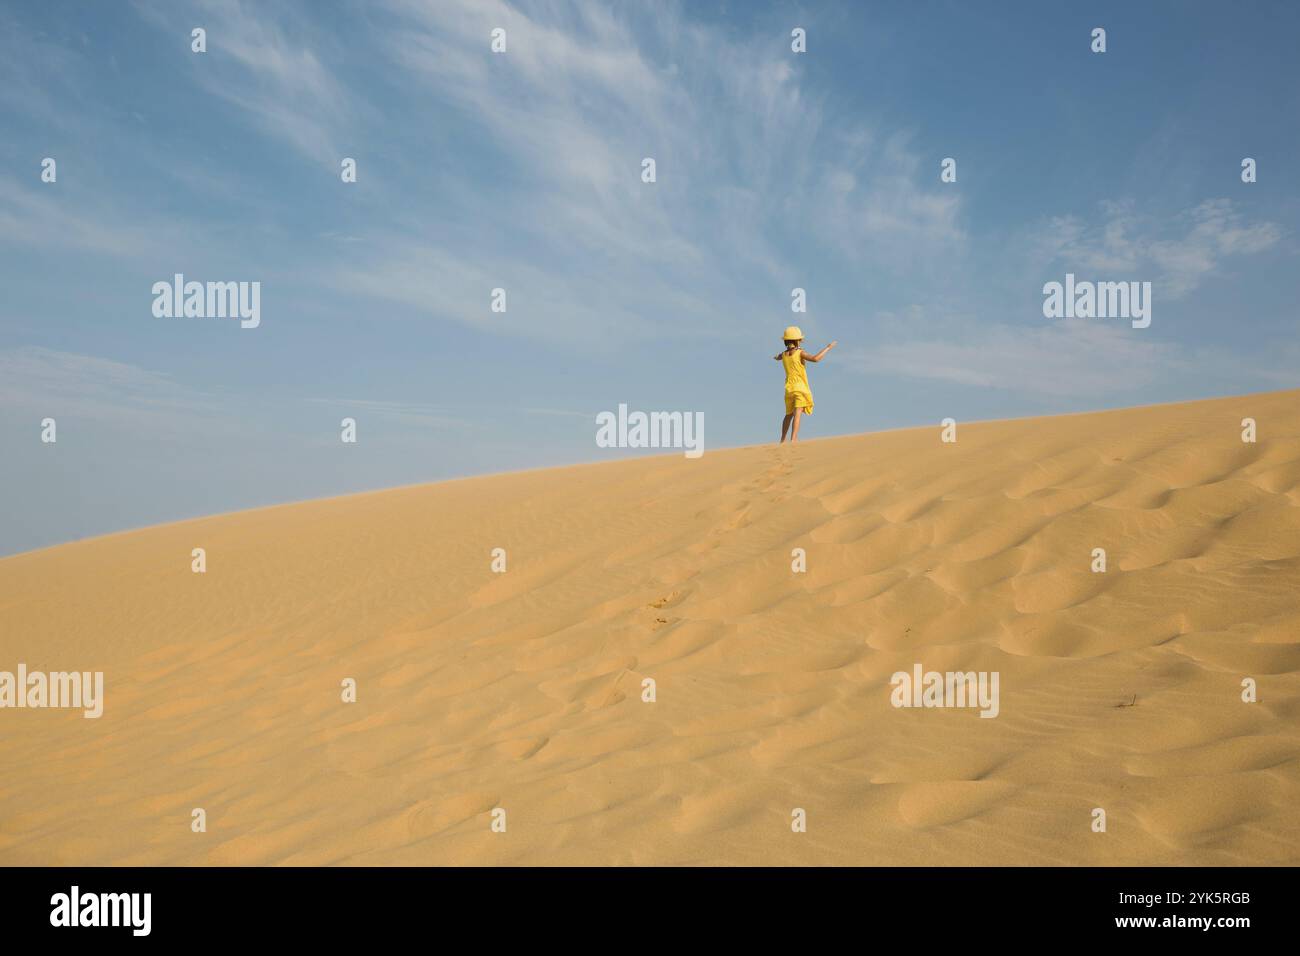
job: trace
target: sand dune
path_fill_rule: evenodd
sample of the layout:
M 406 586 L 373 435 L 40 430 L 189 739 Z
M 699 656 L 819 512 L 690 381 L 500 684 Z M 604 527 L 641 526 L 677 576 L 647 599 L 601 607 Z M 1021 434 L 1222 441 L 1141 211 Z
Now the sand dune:
M 0 560 L 0 670 L 103 670 L 107 695 L 100 720 L 67 710 L 0 709 L 0 864 L 1271 864 L 1300 862 L 1300 391 L 1093 414 L 959 425 L 956 444 L 941 444 L 937 427 L 826 440 L 487 477 L 251 511 L 118 534 Z M 998 672 L 1000 712 L 892 707 L 890 676 L 920 663 L 926 670 Z M 1240 420 L 1257 419 L 1258 442 L 1242 443 Z M 206 548 L 207 573 L 191 573 L 191 549 Z M 506 548 L 508 571 L 491 572 L 491 549 Z M 358 702 L 341 702 L 342 679 L 356 678 Z M 1107 572 L 1091 571 L 1093 548 L 1107 549 Z M 207 833 L 191 832 L 194 807 L 206 809 Z M 791 832 L 793 809 L 807 811 L 807 833 Z M 792 572 L 793 548 L 806 549 L 807 573 Z M 1257 681 L 1258 702 L 1241 700 L 1245 677 Z M 1106 833 L 1092 832 L 1093 808 L 1106 810 Z M 496 807 L 506 809 L 506 833 L 489 828 Z M 656 681 L 656 701 L 642 702 L 643 679 Z

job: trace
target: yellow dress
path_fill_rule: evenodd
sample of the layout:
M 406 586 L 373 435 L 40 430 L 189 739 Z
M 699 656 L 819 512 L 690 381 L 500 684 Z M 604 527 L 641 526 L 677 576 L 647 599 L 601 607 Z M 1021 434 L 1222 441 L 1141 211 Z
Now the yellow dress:
M 792 352 L 782 353 L 781 360 L 786 375 L 785 394 L 786 415 L 792 414 L 796 407 L 803 409 L 804 414 L 813 414 L 813 399 L 806 371 L 806 367 L 802 359 L 802 349 L 796 349 Z

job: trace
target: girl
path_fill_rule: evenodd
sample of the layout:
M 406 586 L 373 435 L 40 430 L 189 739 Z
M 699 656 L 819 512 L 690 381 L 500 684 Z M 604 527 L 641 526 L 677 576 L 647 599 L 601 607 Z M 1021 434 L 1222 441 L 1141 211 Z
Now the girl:
M 785 350 L 773 357 L 782 362 L 786 377 L 785 392 L 785 416 L 782 424 L 780 444 L 785 441 L 786 433 L 790 430 L 791 442 L 797 442 L 801 416 L 805 412 L 810 415 L 813 410 L 813 401 L 805 367 L 806 362 L 819 362 L 838 342 L 833 341 L 813 356 L 800 348 L 803 336 L 799 327 L 792 326 L 785 329 L 783 336 Z

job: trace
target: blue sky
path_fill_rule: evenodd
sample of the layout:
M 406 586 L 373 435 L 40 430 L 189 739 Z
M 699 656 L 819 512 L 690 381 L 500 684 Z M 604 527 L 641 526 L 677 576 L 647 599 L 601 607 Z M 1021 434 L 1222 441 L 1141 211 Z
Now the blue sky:
M 1052 414 L 1299 386 L 1297 224 L 1298 7 L 1283 3 L 520 3 L 456 0 L 355 3 L 50 3 L 0 6 L 0 481 L 0 554 L 181 517 L 443 478 L 638 454 L 595 446 L 595 414 L 618 407 L 704 412 L 707 448 L 772 441 L 782 416 L 779 330 L 796 321 L 814 348 L 835 337 L 841 347 L 812 373 L 817 409 L 804 438 L 960 420 Z M 151 285 L 180 271 L 189 279 L 261 282 L 261 325 L 153 316 Z M 1085 280 L 1152 282 L 1153 322 L 1044 319 L 1042 285 L 1070 272 Z M 359 442 L 340 443 L 339 420 L 357 418 Z M 807 289 L 808 314 L 790 313 L 792 288 Z M 57 419 L 58 443 L 40 443 L 40 420 Z M 1258 183 L 1241 183 L 1242 157 L 1258 160 Z M 1090 30 L 1107 29 L 1107 53 L 1090 52 Z M 357 159 L 358 182 L 340 181 L 342 158 Z M 807 30 L 807 54 L 790 51 L 792 28 Z M 207 53 L 190 52 L 192 28 L 207 30 Z M 944 157 L 957 159 L 957 183 L 939 181 Z M 494 287 L 507 289 L 507 313 L 489 310 Z M 490 53 L 493 28 L 506 29 L 507 53 Z M 42 158 L 57 160 L 57 183 L 41 182 Z M 657 183 L 640 181 L 645 156 L 656 158 Z

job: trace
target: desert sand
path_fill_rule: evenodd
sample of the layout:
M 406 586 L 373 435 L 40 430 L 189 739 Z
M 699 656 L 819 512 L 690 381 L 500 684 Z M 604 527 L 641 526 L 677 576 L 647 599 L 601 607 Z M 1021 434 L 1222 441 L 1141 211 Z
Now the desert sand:
M 54 709 L 0 709 L 0 864 L 868 864 L 1300 864 L 1300 390 L 1051 418 L 960 424 L 952 445 L 933 427 L 747 448 L 492 476 L 267 508 L 116 534 L 0 559 L 0 669 L 104 671 L 104 716 Z M 920 663 L 925 669 L 998 672 L 1000 712 L 892 707 L 890 675 Z M 191 572 L 191 549 L 206 549 L 207 572 Z M 1242 442 L 1244 417 L 1257 420 L 1258 442 Z M 506 573 L 491 571 L 493 548 L 506 549 Z M 205 809 L 207 832 L 192 832 L 192 809 Z M 506 810 L 506 832 L 492 832 L 493 808 Z M 794 808 L 806 811 L 807 832 L 792 832 Z M 1092 571 L 1094 548 L 1106 549 L 1107 571 Z M 356 679 L 357 702 L 342 701 L 344 679 Z M 794 548 L 805 549 L 807 572 L 792 571 Z M 1256 681 L 1258 700 L 1243 701 L 1243 678 Z M 1094 807 L 1106 811 L 1106 832 L 1093 832 Z M 655 681 L 655 701 L 642 701 L 644 679 Z

